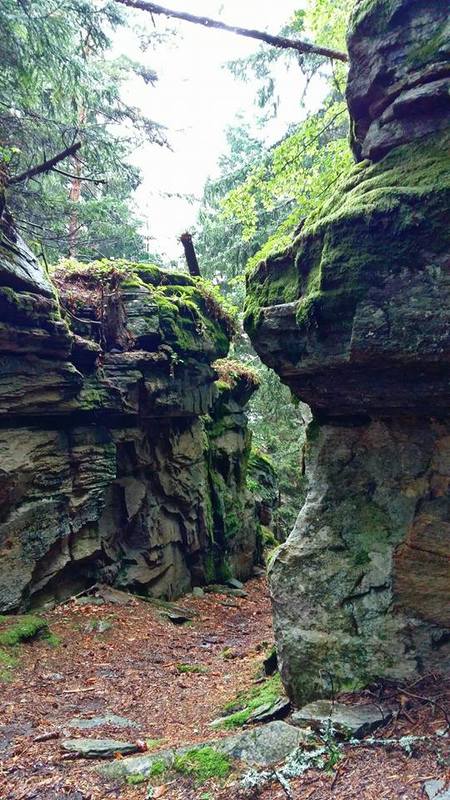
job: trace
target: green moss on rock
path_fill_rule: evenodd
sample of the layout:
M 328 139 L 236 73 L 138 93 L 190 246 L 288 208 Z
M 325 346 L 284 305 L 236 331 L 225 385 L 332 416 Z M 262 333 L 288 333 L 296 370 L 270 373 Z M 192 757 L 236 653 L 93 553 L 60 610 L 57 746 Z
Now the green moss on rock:
M 232 767 L 232 762 L 231 758 L 209 746 L 194 748 L 181 755 L 176 756 L 174 762 L 174 769 L 179 773 L 193 777 L 197 784 L 200 785 L 211 779 L 224 779 L 228 777 Z
M 40 635 L 49 636 L 49 631 L 48 624 L 43 618 L 31 615 L 25 615 L 19 618 L 10 616 L 0 616 L 0 645 L 5 646 L 12 647 L 35 638 Z
M 226 729 L 239 727 L 245 724 L 253 712 L 257 709 L 268 704 L 275 703 L 284 692 L 281 681 L 280 675 L 277 673 L 263 682 L 249 688 L 238 693 L 237 696 L 227 703 L 223 710 L 228 715 L 222 719 L 221 727 Z
M 398 7 L 398 0 L 356 0 L 349 20 L 348 35 L 354 35 L 356 30 L 367 35 L 369 33 L 379 34 L 385 31 L 394 13 Z
M 450 195 L 450 135 L 445 133 L 396 148 L 378 163 L 363 162 L 355 166 L 333 195 L 308 218 L 300 235 L 294 243 L 292 254 L 258 266 L 248 277 L 245 326 L 251 336 L 256 334 L 263 308 L 283 302 L 297 301 L 296 319 L 299 327 L 307 333 L 328 325 L 344 332 L 350 330 L 357 302 L 371 289 L 376 289 L 388 275 L 400 275 L 402 271 L 439 261 L 450 245 L 450 232 L 443 209 L 448 206 Z M 286 292 L 283 297 L 279 285 L 286 281 Z

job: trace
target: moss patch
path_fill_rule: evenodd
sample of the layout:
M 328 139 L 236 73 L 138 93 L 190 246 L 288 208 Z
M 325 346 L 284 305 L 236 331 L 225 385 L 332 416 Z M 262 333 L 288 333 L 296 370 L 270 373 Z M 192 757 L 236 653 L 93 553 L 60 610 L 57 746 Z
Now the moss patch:
M 18 659 L 5 649 L 0 647 L 0 682 L 8 682 L 12 679 L 15 667 L 18 665 Z
M 450 245 L 450 233 L 445 213 L 450 196 L 450 134 L 440 133 L 432 137 L 396 148 L 378 163 L 363 162 L 353 167 L 339 187 L 307 220 L 301 233 L 285 256 L 261 264 L 248 275 L 245 327 L 251 337 L 257 333 L 263 308 L 282 302 L 297 301 L 296 320 L 307 341 L 320 335 L 320 331 L 326 330 L 328 335 L 344 335 L 351 330 L 356 305 L 370 290 L 379 288 L 387 278 L 427 267 L 440 259 Z M 302 354 L 296 352 L 292 357 L 298 359 Z
M 206 673 L 208 670 L 204 666 L 196 664 L 179 663 L 176 666 L 177 671 L 182 674 L 185 673 L 199 673 L 197 674 Z
M 246 723 L 253 711 L 261 706 L 275 702 L 280 696 L 284 694 L 284 690 L 282 685 L 280 675 L 277 673 L 265 681 L 246 690 L 239 692 L 237 696 L 226 704 L 223 711 L 229 715 L 223 720 L 221 727 L 228 728 L 240 727 Z
M 362 28 L 361 33 L 367 34 L 370 33 L 375 36 L 384 32 L 394 13 L 398 6 L 397 0 L 356 0 L 353 11 L 350 17 L 348 29 L 348 34 L 353 36 L 357 28 Z
M 146 782 L 148 780 L 148 776 L 146 776 L 142 774 L 134 774 L 136 775 L 131 775 L 127 776 L 126 781 L 127 784 L 131 786 L 139 785 Z
M 211 779 L 226 779 L 231 772 L 232 764 L 231 758 L 219 752 L 212 747 L 206 746 L 207 747 L 197 748 L 190 750 L 184 754 L 176 757 L 174 763 L 174 769 L 178 772 L 185 775 L 191 776 L 195 779 L 196 783 L 200 785 Z
M 21 617 L 0 616 L 0 645 L 11 647 L 35 638 L 40 635 L 45 635 L 48 639 L 49 633 L 48 625 L 46 621 L 40 617 L 29 615 L 25 615 Z
M 83 264 L 71 259 L 65 259 L 58 264 L 54 274 L 54 280 L 60 291 L 65 305 L 70 310 L 81 302 L 93 308 L 98 319 L 104 319 L 104 290 L 120 290 L 124 296 L 137 295 L 144 307 L 148 300 L 149 329 L 153 336 L 158 325 L 161 340 L 171 345 L 179 360 L 183 352 L 197 353 L 208 349 L 220 358 L 227 354 L 230 340 L 236 331 L 236 312 L 220 294 L 216 286 L 201 278 L 193 278 L 185 273 L 163 270 L 152 264 L 131 262 L 121 259 L 105 259 Z M 128 342 L 129 350 L 133 348 L 132 336 Z
M 12 616 L 0 615 L 0 681 L 8 681 L 12 679 L 15 668 L 20 664 L 20 646 L 29 642 L 39 637 L 44 639 L 49 644 L 55 646 L 59 643 L 59 639 L 50 632 L 47 622 L 42 618 L 34 615 Z

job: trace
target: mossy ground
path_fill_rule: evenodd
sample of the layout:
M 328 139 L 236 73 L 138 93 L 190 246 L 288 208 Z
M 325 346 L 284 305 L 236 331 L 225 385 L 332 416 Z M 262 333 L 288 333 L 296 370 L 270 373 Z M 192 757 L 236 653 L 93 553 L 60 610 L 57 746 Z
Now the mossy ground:
M 47 622 L 42 618 L 34 615 L 12 616 L 0 615 L 0 681 L 8 681 L 12 679 L 15 668 L 20 664 L 20 646 L 38 637 L 43 638 L 51 645 L 55 646 L 60 642 L 49 630 Z
M 253 711 L 262 706 L 267 704 L 274 703 L 284 692 L 281 681 L 280 675 L 277 673 L 264 681 L 254 686 L 249 689 L 239 692 L 237 696 L 226 704 L 223 710 L 227 715 L 224 719 L 221 726 L 227 729 L 230 728 L 240 727 L 246 723 Z
M 207 673 L 207 668 L 201 665 L 195 664 L 180 663 L 176 665 L 177 671 L 182 674 L 185 673 Z
M 190 750 L 184 754 L 177 757 L 174 762 L 174 769 L 181 774 L 192 776 L 198 785 L 200 785 L 211 779 L 226 779 L 232 770 L 232 762 L 229 757 L 219 752 L 212 747 L 207 746 L 200 748 L 195 748 Z
M 4 629 L 0 631 L 0 645 L 11 647 L 34 638 L 40 634 L 49 634 L 48 626 L 45 620 L 41 617 L 30 615 L 25 615 L 19 618 L 11 616 L 0 616 L 0 627 Z
M 170 779 L 170 775 L 175 773 L 192 778 L 197 786 L 201 786 L 210 780 L 217 780 L 222 781 L 228 777 L 232 769 L 232 759 L 210 746 L 201 746 L 189 750 L 182 754 L 176 755 L 171 763 L 163 759 L 156 759 L 145 774 L 137 773 L 126 778 L 126 783 L 133 786 L 154 780 Z

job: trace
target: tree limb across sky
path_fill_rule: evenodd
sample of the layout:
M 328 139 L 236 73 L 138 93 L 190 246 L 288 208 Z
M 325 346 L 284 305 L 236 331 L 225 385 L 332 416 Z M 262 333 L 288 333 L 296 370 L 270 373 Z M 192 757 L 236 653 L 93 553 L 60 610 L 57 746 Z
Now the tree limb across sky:
M 152 14 L 159 14 L 212 28 L 226 31 L 250 38 L 258 39 L 269 45 L 285 49 L 294 49 L 301 53 L 310 53 L 345 62 L 349 60 L 346 53 L 300 40 L 270 34 L 263 31 L 255 30 L 229 25 L 221 21 L 202 16 L 198 16 L 185 12 L 173 10 L 144 0 L 115 0 L 128 7 L 139 9 Z
M 81 146 L 81 142 L 76 142 L 58 154 L 40 164 L 33 167 L 18 175 L 11 177 L 8 182 L 10 184 L 16 184 L 28 179 L 49 171 L 53 169 L 56 164 L 70 156 L 73 156 Z

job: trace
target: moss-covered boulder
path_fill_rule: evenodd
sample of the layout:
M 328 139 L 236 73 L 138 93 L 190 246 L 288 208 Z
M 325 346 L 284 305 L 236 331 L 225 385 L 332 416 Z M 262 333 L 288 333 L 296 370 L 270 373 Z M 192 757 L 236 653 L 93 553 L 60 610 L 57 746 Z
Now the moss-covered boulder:
M 278 658 L 285 687 L 295 703 L 363 685 L 378 678 L 410 680 L 428 671 L 450 672 L 450 621 L 445 597 L 450 583 L 449 561 L 450 401 L 450 234 L 450 176 L 448 11 L 439 0 L 356 0 L 349 35 L 350 70 L 347 95 L 352 121 L 352 146 L 358 162 L 303 227 L 288 250 L 259 264 L 247 278 L 246 328 L 259 355 L 314 412 L 304 456 L 308 494 L 291 536 L 277 551 L 270 568 Z
M 222 389 L 213 362 L 226 356 L 235 324 L 211 285 L 182 273 L 164 271 L 152 265 L 117 261 L 100 261 L 85 265 L 66 260 L 50 278 L 18 236 L 4 206 L 0 242 L 0 451 L 0 610 L 12 610 L 62 598 L 99 580 L 146 594 L 170 598 L 190 589 L 193 581 L 217 580 L 219 572 L 247 577 L 257 556 L 257 521 L 254 503 L 245 486 L 248 439 L 244 409 L 248 391 Z
M 339 188 L 307 222 L 288 254 L 261 264 L 248 277 L 248 294 L 246 304 L 246 327 L 260 356 L 282 376 L 300 398 L 316 409 L 331 415 L 408 411 L 421 412 L 425 405 L 439 414 L 447 410 L 450 369 L 450 330 L 448 314 L 450 295 L 446 266 L 450 244 L 448 213 L 450 194 L 450 133 L 440 133 L 395 149 L 377 163 L 363 162 L 355 167 Z

